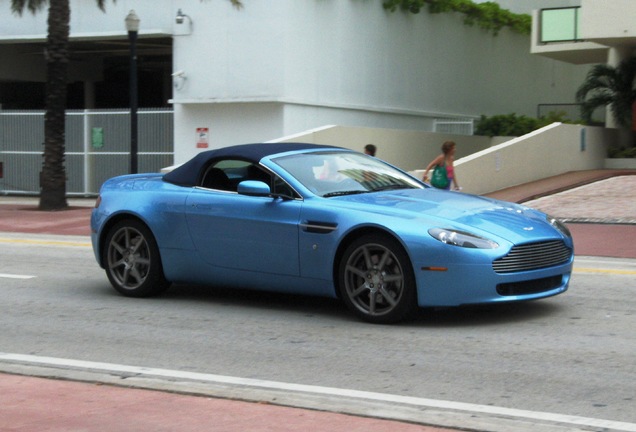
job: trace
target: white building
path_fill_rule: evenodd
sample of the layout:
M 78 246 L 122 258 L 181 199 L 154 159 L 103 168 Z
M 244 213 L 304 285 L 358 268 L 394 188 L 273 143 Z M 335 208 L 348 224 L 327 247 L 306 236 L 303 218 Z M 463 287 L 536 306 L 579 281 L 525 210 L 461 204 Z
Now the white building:
M 498 0 L 497 2 L 500 6 L 500 7 L 511 11 L 515 13 L 521 13 L 530 14 L 535 10 L 576 6 L 580 5 L 581 0 L 534 0 L 530 1 L 510 0 Z M 490 0 L 479 0 L 475 3 L 483 3 Z
M 108 96 L 110 101 L 127 101 L 126 64 L 128 49 L 124 18 L 132 8 L 140 18 L 139 57 L 141 64 L 141 86 L 159 100 L 174 107 L 175 163 L 183 162 L 202 149 L 247 142 L 262 142 L 330 124 L 431 131 L 436 118 L 477 118 L 481 115 L 510 114 L 536 116 L 539 104 L 573 104 L 574 94 L 589 68 L 530 53 L 530 37 L 504 29 L 497 35 L 464 24 L 462 15 L 452 13 L 432 15 L 424 11 L 417 15 L 383 10 L 381 0 L 360 1 L 348 0 L 248 0 L 239 11 L 227 0 L 157 0 L 153 1 L 123 0 L 106 4 L 106 13 L 102 13 L 91 0 L 71 0 L 71 38 L 74 54 L 71 69 L 72 88 L 82 95 L 75 103 L 89 109 Z M 46 35 L 46 11 L 36 16 L 27 13 L 21 18 L 9 14 L 10 0 L 0 0 L 0 54 L 0 105 L 13 87 L 27 88 L 46 79 L 42 50 Z M 121 76 L 118 84 L 111 76 Z M 204 139 L 196 133 L 205 130 Z M 111 82 L 104 84 L 107 74 Z
M 592 64 L 605 63 L 615 66 L 625 59 L 636 55 L 636 6 L 632 0 L 580 0 L 580 6 L 573 6 L 533 11 L 532 45 L 531 53 L 573 64 Z M 614 127 L 616 122 L 608 115 L 607 127 Z
M 616 64 L 623 59 L 636 55 L 636 5 L 631 0 L 608 0 L 604 1 L 586 0 L 579 0 L 577 5 L 572 6 L 565 0 L 556 8 L 533 11 L 532 53 L 574 64 L 588 64 L 601 63 Z

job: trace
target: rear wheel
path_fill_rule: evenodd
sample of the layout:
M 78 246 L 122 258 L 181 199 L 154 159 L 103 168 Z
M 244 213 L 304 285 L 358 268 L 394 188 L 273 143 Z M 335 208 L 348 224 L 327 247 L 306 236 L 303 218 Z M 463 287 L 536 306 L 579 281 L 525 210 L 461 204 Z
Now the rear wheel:
M 103 259 L 108 279 L 116 290 L 125 296 L 136 297 L 146 297 L 160 294 L 168 288 L 170 284 L 164 277 L 158 246 L 150 230 L 140 221 L 131 219 L 119 222 L 110 230 L 106 238 Z
M 394 323 L 410 317 L 417 307 L 417 299 L 414 278 L 410 261 L 405 251 L 397 241 L 387 236 L 376 234 L 369 234 L 361 237 L 348 246 L 344 253 L 339 266 L 339 287 L 341 295 L 346 305 L 355 313 L 364 320 L 375 323 Z

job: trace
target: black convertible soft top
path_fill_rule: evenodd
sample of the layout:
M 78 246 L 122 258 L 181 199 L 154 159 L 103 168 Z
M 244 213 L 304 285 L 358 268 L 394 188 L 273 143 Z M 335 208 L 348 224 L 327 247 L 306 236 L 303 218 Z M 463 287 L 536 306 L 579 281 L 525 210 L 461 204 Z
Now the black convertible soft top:
M 168 173 L 164 175 L 163 179 L 168 182 L 183 186 L 194 186 L 198 184 L 200 174 L 202 170 L 208 166 L 211 161 L 224 158 L 233 158 L 243 160 L 257 164 L 262 158 L 279 153 L 291 151 L 327 148 L 337 149 L 333 146 L 302 143 L 253 143 L 226 147 L 202 152 L 198 154 L 190 160 Z

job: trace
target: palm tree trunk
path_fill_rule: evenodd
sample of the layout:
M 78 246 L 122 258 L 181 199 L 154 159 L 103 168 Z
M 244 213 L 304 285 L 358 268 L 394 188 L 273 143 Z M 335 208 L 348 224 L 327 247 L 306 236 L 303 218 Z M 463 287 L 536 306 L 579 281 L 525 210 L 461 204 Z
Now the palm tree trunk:
M 45 55 L 47 63 L 47 80 L 45 126 L 45 137 L 42 170 L 40 174 L 40 210 L 59 210 L 68 207 L 66 199 L 65 143 L 65 114 L 67 94 L 67 83 L 69 52 L 68 48 L 70 13 L 69 0 L 50 0 L 50 4 L 48 16 L 48 32 L 47 51 Z

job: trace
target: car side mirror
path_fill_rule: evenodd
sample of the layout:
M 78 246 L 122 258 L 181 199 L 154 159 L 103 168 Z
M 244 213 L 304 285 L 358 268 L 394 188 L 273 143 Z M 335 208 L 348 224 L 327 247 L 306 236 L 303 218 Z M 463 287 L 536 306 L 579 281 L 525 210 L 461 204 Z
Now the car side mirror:
M 269 186 L 265 183 L 261 181 L 250 180 L 246 180 L 239 183 L 237 189 L 238 194 L 250 196 L 257 196 L 266 197 L 271 196 L 271 190 Z

